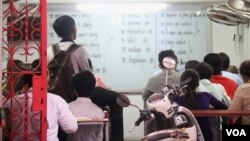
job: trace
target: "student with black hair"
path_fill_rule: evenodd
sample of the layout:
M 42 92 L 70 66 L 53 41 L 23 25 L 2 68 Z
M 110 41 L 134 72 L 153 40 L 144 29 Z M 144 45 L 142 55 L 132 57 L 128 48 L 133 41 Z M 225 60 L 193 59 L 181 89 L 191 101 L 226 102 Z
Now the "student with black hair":
M 109 110 L 111 125 L 111 136 L 110 141 L 123 141 L 124 139 L 123 119 L 123 107 L 118 104 L 117 102 L 117 98 L 120 94 L 115 91 L 107 89 L 107 87 L 102 81 L 99 76 L 98 76 L 94 74 L 96 81 L 96 86 L 93 91 L 93 93 L 90 98 L 95 104 L 102 108 L 107 107 L 110 109 L 106 109 L 104 110 Z M 92 62 L 89 58 L 89 60 L 90 68 L 93 69 Z
M 40 140 L 40 123 L 41 121 L 39 112 L 33 111 L 32 108 L 33 91 L 32 88 L 33 74 L 24 74 L 21 78 L 23 82 L 21 94 L 12 97 L 11 99 L 7 100 L 4 106 L 9 107 L 11 106 L 11 114 L 20 116 L 14 116 L 14 120 L 12 118 L 10 130 L 14 130 L 12 132 L 16 134 L 12 139 L 13 141 L 20 140 L 25 140 L 25 128 L 29 128 L 30 135 L 29 133 L 28 139 L 33 141 Z M 67 133 L 73 133 L 77 131 L 78 126 L 77 121 L 75 117 L 69 109 L 69 106 L 64 99 L 57 95 L 51 93 L 47 93 L 47 126 L 48 124 L 47 133 L 47 141 L 59 141 L 58 136 L 57 138 L 59 125 L 60 125 L 62 129 Z M 26 126 L 25 122 L 25 118 L 27 118 L 24 113 L 28 113 L 28 120 L 29 122 Z
M 233 97 L 230 107 L 229 105 L 229 110 L 242 110 L 242 111 L 246 110 L 250 110 L 250 93 L 249 95 L 250 89 L 250 60 L 246 60 L 241 63 L 240 68 L 239 70 L 244 82 L 244 84 L 240 85 L 237 89 L 235 93 L 234 99 Z M 241 123 L 241 124 L 245 125 L 249 125 L 250 123 L 250 117 L 248 116 L 242 116 Z
M 227 105 L 229 105 L 231 101 L 231 99 L 227 94 L 225 89 L 221 84 L 215 83 L 213 83 L 209 80 L 212 78 L 213 74 L 213 69 L 209 64 L 205 63 L 199 63 L 196 67 L 196 69 L 195 69 L 199 75 L 200 79 L 199 81 L 199 85 L 196 90 L 198 92 L 208 92 L 210 93 L 220 101 L 224 102 Z
M 234 80 L 231 79 L 224 76 L 222 76 L 222 71 L 223 63 L 222 59 L 220 55 L 216 53 L 208 53 L 204 58 L 204 62 L 207 63 L 212 66 L 213 70 L 213 75 L 211 79 L 211 82 L 214 83 L 218 83 L 222 85 L 225 89 L 228 95 L 231 99 L 233 99 L 235 91 L 236 91 L 237 85 Z
M 96 81 L 94 76 L 91 72 L 87 71 L 82 71 L 78 73 L 73 77 L 73 86 L 75 91 L 77 95 L 78 96 L 76 100 L 69 103 L 70 109 L 74 115 L 74 116 L 79 117 L 84 117 L 92 119 L 104 119 L 104 112 L 96 105 L 91 101 L 90 97 L 93 93 L 94 87 L 95 89 Z M 68 141 L 72 141 L 84 141 L 82 140 L 91 141 L 102 141 L 103 139 L 103 124 L 99 124 L 95 125 L 96 124 L 92 125 L 85 125 L 79 126 L 77 132 L 73 134 L 69 135 Z
M 188 69 L 195 69 L 197 65 L 198 63 L 199 65 L 199 61 L 195 60 L 190 60 L 186 62 L 185 66 L 185 70 Z
M 92 95 L 91 94 L 91 99 L 94 103 L 100 107 L 110 106 L 111 130 L 111 136 L 110 140 L 113 141 L 123 141 L 124 136 L 123 121 L 123 107 L 122 107 L 117 103 L 116 99 L 118 95 L 118 93 L 114 91 L 110 90 L 100 87 L 95 87 L 95 88 Z M 77 32 L 76 25 L 74 20 L 71 16 L 65 15 L 61 15 L 63 16 L 58 17 L 53 24 L 53 28 L 59 37 L 63 39 L 58 43 L 60 50 L 66 50 L 73 44 L 75 39 L 76 39 Z M 84 47 L 80 47 L 73 51 L 71 55 L 71 60 L 74 68 L 74 72 L 75 74 L 81 71 L 85 71 L 85 70 L 89 71 L 93 73 L 89 63 L 90 59 L 88 54 Z M 47 50 L 47 57 L 48 63 L 52 60 L 54 56 L 53 51 L 51 46 Z M 59 135 L 60 139 L 64 140 L 66 135 L 63 133 Z
M 71 45 L 75 43 L 74 40 L 76 39 L 77 35 L 77 30 L 76 26 L 75 21 L 71 16 L 66 15 L 62 15 L 55 20 L 53 24 L 53 28 L 56 33 L 61 39 L 59 43 L 58 43 L 60 50 L 66 51 Z M 89 56 L 87 52 L 84 47 L 80 47 L 71 53 L 71 59 L 73 66 L 75 74 L 76 73 L 82 70 L 87 70 L 91 71 L 88 61 Z M 54 55 L 53 50 L 51 45 L 47 50 L 47 63 L 48 63 L 53 59 Z
M 180 80 L 180 73 L 176 72 L 177 61 L 177 57 L 174 52 L 173 50 L 163 50 L 165 51 L 161 51 L 158 55 L 159 66 L 162 70 L 159 74 L 152 76 L 149 80 L 146 86 L 142 96 L 142 97 L 145 102 L 148 98 L 150 96 L 154 93 L 162 93 L 162 89 L 168 85 L 172 85 L 179 84 Z
M 187 83 L 187 88 L 184 89 L 184 95 L 174 97 L 173 101 L 177 103 L 178 105 L 183 106 L 191 110 L 208 110 L 210 109 L 210 105 L 214 107 L 214 109 L 227 109 L 227 106 L 223 103 L 215 98 L 212 94 L 205 92 L 196 92 L 196 89 L 199 85 L 199 78 L 200 80 L 198 73 L 193 69 L 186 69 L 182 74 L 180 80 L 183 81 L 189 78 L 193 78 L 192 79 L 191 81 Z M 213 137 L 211 123 L 211 117 L 196 117 L 198 123 L 202 131 L 205 141 L 212 141 Z
M 199 81 L 199 85 L 196 90 L 198 92 L 206 92 L 210 93 L 216 98 L 220 101 L 224 103 L 228 106 L 230 105 L 231 99 L 227 94 L 226 91 L 222 85 L 217 83 L 213 83 L 209 80 L 212 78 L 213 74 L 213 69 L 209 64 L 205 63 L 199 63 L 196 67 L 196 69 L 195 69 L 199 75 L 200 79 Z M 226 123 L 227 119 L 225 117 L 222 121 L 220 117 L 212 117 L 210 121 L 213 126 L 211 128 L 213 132 L 214 136 L 213 141 L 219 141 L 220 139 L 220 134 L 217 132 L 220 131 L 222 122 Z

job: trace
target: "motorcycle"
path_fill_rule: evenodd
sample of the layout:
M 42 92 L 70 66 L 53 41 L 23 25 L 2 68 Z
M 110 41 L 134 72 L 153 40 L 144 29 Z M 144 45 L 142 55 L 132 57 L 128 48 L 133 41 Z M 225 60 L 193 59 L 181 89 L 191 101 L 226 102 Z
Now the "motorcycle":
M 187 87 L 187 83 L 192 79 L 190 78 L 175 86 L 168 86 L 163 89 L 163 93 L 156 93 L 150 96 L 146 102 L 147 109 L 141 110 L 138 106 L 131 104 L 128 98 L 121 95 L 117 100 L 117 102 L 124 106 L 131 106 L 135 107 L 139 110 L 140 114 L 139 118 L 135 122 L 134 126 L 130 130 L 131 133 L 135 127 L 140 125 L 141 121 L 145 121 L 145 125 L 146 129 L 149 129 L 144 137 L 140 141 L 159 141 L 157 140 L 164 141 L 205 141 L 198 123 L 190 110 L 182 106 L 178 105 L 172 101 L 173 97 L 179 95 L 184 95 L 183 89 Z

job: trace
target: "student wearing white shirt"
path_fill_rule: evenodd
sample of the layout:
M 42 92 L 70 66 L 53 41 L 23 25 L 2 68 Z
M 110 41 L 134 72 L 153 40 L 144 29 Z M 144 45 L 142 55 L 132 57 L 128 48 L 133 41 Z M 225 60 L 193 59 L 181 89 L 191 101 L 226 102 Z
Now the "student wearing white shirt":
M 25 74 L 22 78 L 24 82 L 23 90 L 21 90 L 25 93 L 22 93 L 13 97 L 7 101 L 4 105 L 4 106 L 8 107 L 12 106 L 12 114 L 16 115 L 12 121 L 11 128 L 15 134 L 15 136 L 13 136 L 13 141 L 16 141 L 25 140 L 25 117 L 25 113 L 28 113 L 29 122 L 28 123 L 29 133 L 28 140 L 36 141 L 40 141 L 40 113 L 33 111 L 31 107 L 32 105 L 32 74 Z M 69 107 L 65 100 L 61 98 L 61 97 L 51 93 L 47 93 L 47 126 L 48 124 L 47 133 L 47 141 L 59 141 L 58 136 L 57 138 L 58 133 L 58 129 L 59 125 L 61 126 L 63 130 L 67 133 L 75 133 L 78 127 L 77 120 L 69 109 Z M 28 102 L 25 101 L 28 100 Z M 12 98 L 12 103 L 11 101 Z
M 235 81 L 238 86 L 244 83 L 241 77 L 238 75 L 231 72 L 227 71 L 230 65 L 230 59 L 228 55 L 222 52 L 218 54 L 221 56 L 223 64 L 222 71 L 222 75 L 231 79 Z
M 213 73 L 213 69 L 209 64 L 205 63 L 199 63 L 196 67 L 196 71 L 197 71 L 200 77 L 199 85 L 196 90 L 196 91 L 201 92 L 206 92 L 210 93 L 220 101 L 222 101 L 226 104 L 229 105 L 231 100 L 223 86 L 221 84 L 213 83 L 209 80 L 212 78 Z
M 213 69 L 209 64 L 205 63 L 200 63 L 196 65 L 196 70 L 200 77 L 199 84 L 199 85 L 196 89 L 197 92 L 206 92 L 210 93 L 218 100 L 225 103 L 228 107 L 229 103 L 230 105 L 231 99 L 227 94 L 226 90 L 224 88 L 221 84 L 213 83 L 209 80 L 212 78 L 213 74 Z M 210 122 L 213 126 L 211 128 L 214 135 L 213 137 L 213 141 L 219 141 L 220 139 L 220 135 L 219 137 L 218 131 L 220 131 L 221 119 L 216 117 L 215 117 L 210 119 Z
M 74 116 L 79 117 L 86 117 L 92 119 L 104 119 L 104 112 L 96 105 L 91 101 L 90 97 L 93 92 L 94 88 L 95 88 L 96 82 L 94 75 L 91 72 L 87 71 L 83 71 L 78 73 L 73 77 L 73 86 L 75 91 L 78 96 L 76 100 L 69 103 L 70 107 L 70 109 L 74 115 Z M 102 141 L 103 139 L 103 124 L 95 124 L 91 125 L 80 125 L 76 133 L 69 135 L 68 141 Z

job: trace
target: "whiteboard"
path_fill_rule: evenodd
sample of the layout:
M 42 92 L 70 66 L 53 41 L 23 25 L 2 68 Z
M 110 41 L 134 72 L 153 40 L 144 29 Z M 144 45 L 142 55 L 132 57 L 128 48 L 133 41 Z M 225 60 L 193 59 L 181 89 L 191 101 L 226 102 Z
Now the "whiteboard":
M 120 90 L 142 90 L 146 85 L 148 80 L 155 71 L 159 70 L 158 63 L 158 54 L 161 50 L 170 49 L 174 50 L 178 58 L 178 70 L 182 71 L 184 68 L 185 62 L 191 59 L 195 59 L 201 61 L 203 58 L 209 51 L 211 47 L 209 47 L 210 42 L 209 31 L 211 30 L 210 23 L 206 15 L 206 8 L 197 6 L 195 8 L 187 6 L 174 6 L 175 8 L 159 11 L 155 13 L 139 14 L 107 13 L 90 13 L 54 8 L 49 8 L 48 13 L 48 45 L 61 41 L 53 30 L 52 25 L 55 19 L 59 16 L 64 14 L 72 16 L 75 19 L 77 27 L 77 38 L 75 42 L 84 46 L 87 50 L 93 63 L 95 73 L 97 73 L 111 89 Z

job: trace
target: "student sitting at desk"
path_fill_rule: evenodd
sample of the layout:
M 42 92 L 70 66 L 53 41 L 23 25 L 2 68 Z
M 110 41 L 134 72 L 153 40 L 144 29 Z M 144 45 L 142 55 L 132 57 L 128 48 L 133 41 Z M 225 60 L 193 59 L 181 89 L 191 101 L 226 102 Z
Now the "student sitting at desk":
M 5 108 L 6 107 L 11 108 L 10 113 L 13 117 L 6 120 L 9 131 L 6 132 L 7 136 L 6 140 L 17 141 L 22 141 L 26 140 L 33 141 L 37 141 L 41 140 L 39 135 L 40 133 L 41 124 L 40 113 L 32 110 L 33 92 L 32 86 L 33 82 L 33 74 L 24 74 L 21 78 L 22 82 L 23 81 L 21 93 L 10 98 L 3 104 Z M 78 127 L 76 119 L 72 113 L 69 109 L 69 106 L 64 99 L 57 95 L 51 93 L 47 93 L 47 132 L 47 141 L 59 141 L 58 136 L 57 138 L 58 133 L 58 129 L 59 125 L 66 133 L 72 133 L 76 132 Z M 29 135 L 25 134 L 28 130 Z M 28 121 L 24 122 L 27 117 Z
M 208 110 L 210 109 L 210 105 L 214 107 L 214 109 L 227 109 L 227 106 L 223 103 L 215 98 L 212 94 L 205 92 L 196 92 L 196 89 L 199 85 L 199 79 L 200 79 L 198 74 L 195 70 L 191 69 L 186 69 L 182 74 L 180 79 L 183 81 L 189 78 L 191 78 L 193 79 L 189 82 L 187 84 L 188 87 L 184 89 L 185 94 L 183 95 L 174 97 L 173 101 L 177 103 L 177 104 L 185 107 L 191 110 Z M 196 117 L 198 123 L 200 127 L 205 140 L 206 141 L 212 141 L 213 137 L 211 121 L 211 117 Z
M 76 74 L 73 78 L 73 86 L 75 91 L 78 96 L 76 100 L 69 103 L 70 107 L 70 109 L 75 116 L 78 117 L 87 117 L 93 119 L 103 119 L 104 117 L 104 113 L 98 106 L 93 103 L 92 102 L 90 98 L 91 94 L 92 94 L 96 84 L 96 81 L 94 76 L 91 72 L 87 71 L 83 71 Z M 79 127 L 76 133 L 69 135 L 68 141 L 102 141 L 103 139 L 103 124 L 99 124 L 97 125 L 87 125 L 79 126 Z
M 240 68 L 240 73 L 243 79 L 244 83 L 245 84 L 240 85 L 237 89 L 235 93 L 235 97 L 233 98 L 230 107 L 229 105 L 229 110 L 240 110 L 245 111 L 250 110 L 250 94 L 249 96 L 250 88 L 250 60 L 245 60 L 245 61 L 241 63 Z M 239 124 L 248 125 L 250 124 L 250 117 L 248 116 L 242 116 L 242 118 Z

